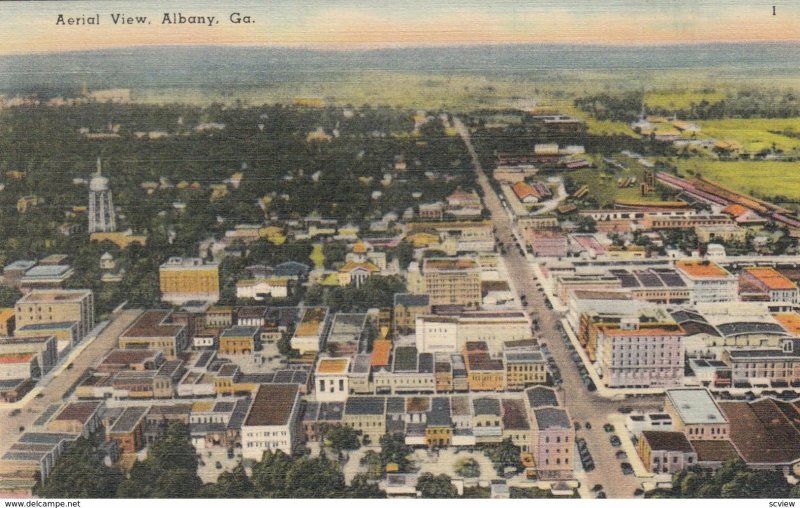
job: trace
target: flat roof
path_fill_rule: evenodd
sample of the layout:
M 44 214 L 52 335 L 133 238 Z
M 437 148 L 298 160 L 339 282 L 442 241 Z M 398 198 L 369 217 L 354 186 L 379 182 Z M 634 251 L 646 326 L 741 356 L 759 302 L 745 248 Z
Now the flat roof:
M 565 410 L 561 409 L 547 407 L 547 408 L 534 409 L 534 416 L 538 429 L 545 429 L 554 427 L 563 428 L 570 428 L 571 426 L 569 418 Z
M 372 367 L 387 366 L 389 365 L 389 360 L 392 344 L 392 342 L 388 340 L 375 340 L 373 343 L 373 349 L 370 358 L 370 364 Z
M 746 462 L 753 464 L 787 464 L 795 462 L 800 458 L 800 433 L 796 427 L 799 416 L 796 408 L 789 404 L 769 399 L 763 399 L 753 403 L 741 402 L 720 402 L 720 408 L 730 419 L 730 439 Z
M 698 456 L 698 462 L 724 462 L 730 460 L 735 460 L 742 459 L 731 441 L 727 440 L 694 440 L 690 442 Z
M 477 268 L 477 263 L 472 258 L 426 258 L 423 263 L 423 272 L 436 271 L 456 271 L 473 270 Z
M 714 262 L 706 260 L 680 260 L 675 263 L 676 268 L 691 278 L 718 278 L 729 277 L 732 275 L 727 271 Z
M 244 426 L 267 426 L 286 425 L 289 421 L 297 399 L 299 388 L 298 384 L 269 384 L 260 386 L 257 391 L 244 422 Z
M 53 421 L 78 421 L 83 424 L 87 423 L 92 416 L 95 415 L 101 405 L 101 401 L 81 401 L 68 403 L 53 419 Z
M 503 398 L 502 401 L 502 416 L 503 428 L 507 430 L 529 430 L 530 428 L 524 401 L 520 399 Z
M 754 278 L 755 278 L 770 290 L 797 290 L 797 285 L 778 271 L 771 267 L 747 267 L 742 270 Z
M 245 337 L 254 338 L 258 335 L 259 329 L 258 327 L 250 326 L 233 326 L 226 329 L 221 333 L 220 338 L 224 338 L 237 337 L 235 338 Z
M 794 312 L 790 313 L 780 313 L 772 314 L 772 316 L 789 334 L 796 336 L 800 335 L 800 314 Z
M 184 329 L 183 325 L 164 323 L 173 311 L 168 310 L 148 310 L 143 313 L 131 326 L 120 335 L 120 338 L 141 338 L 164 337 L 175 337 Z
M 31 279 L 43 279 L 56 277 L 61 278 L 71 273 L 72 269 L 69 265 L 38 265 L 26 271 L 22 279 L 23 283 Z
M 125 408 L 121 415 L 117 418 L 110 431 L 112 433 L 125 433 L 132 432 L 149 411 L 149 407 L 143 407 L 134 406 Z
M 679 389 L 670 389 L 666 391 L 667 398 L 679 414 L 679 416 L 685 425 L 692 424 L 713 424 L 717 423 L 722 424 L 728 421 L 720 410 L 720 408 L 708 390 L 701 388 L 683 388 Z
M 349 397 L 345 404 L 345 414 L 350 415 L 381 415 L 385 414 L 386 402 L 386 398 L 382 397 L 368 397 Z
M 542 386 L 535 386 L 525 390 L 530 407 L 537 408 L 551 406 L 559 406 L 558 400 L 554 389 Z
M 693 452 L 694 450 L 683 432 L 667 431 L 642 431 L 642 436 L 649 444 L 651 450 L 685 452 Z
M 35 289 L 25 295 L 21 299 L 17 301 L 17 305 L 28 303 L 47 303 L 78 302 L 91 295 L 93 291 L 86 289 L 57 289 L 52 290 L 40 289 Z
M 316 372 L 318 374 L 342 374 L 347 373 L 350 361 L 349 359 L 343 358 L 323 358 L 318 361 Z

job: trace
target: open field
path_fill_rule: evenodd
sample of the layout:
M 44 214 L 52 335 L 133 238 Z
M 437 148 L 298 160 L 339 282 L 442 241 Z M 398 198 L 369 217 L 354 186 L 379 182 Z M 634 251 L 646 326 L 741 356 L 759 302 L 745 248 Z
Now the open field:
M 785 151 L 800 149 L 800 139 L 772 133 L 789 130 L 800 133 L 800 118 L 792 118 L 788 119 L 731 119 L 700 121 L 701 132 L 696 136 L 701 137 L 710 137 L 722 141 L 737 141 L 745 151 L 754 152 L 766 149 L 771 149 L 774 143 L 776 148 Z
M 600 206 L 613 206 L 614 200 L 621 199 L 644 201 L 661 201 L 660 195 L 654 191 L 643 197 L 640 192 L 640 184 L 644 179 L 645 168 L 632 159 L 620 157 L 619 161 L 627 167 L 625 171 L 619 170 L 609 173 L 601 169 L 582 169 L 567 173 L 565 176 L 570 178 L 579 185 L 588 185 L 589 189 L 587 197 L 596 200 Z M 617 182 L 621 178 L 626 179 L 630 177 L 636 177 L 636 182 L 633 186 L 625 188 L 619 188 Z M 595 164 L 602 169 L 606 165 L 598 157 Z
M 769 161 L 720 161 L 696 158 L 690 159 L 681 159 L 674 162 L 678 167 L 680 176 L 689 176 L 699 174 L 708 179 L 739 191 L 763 198 L 767 198 L 779 195 L 784 196 L 791 200 L 800 200 L 800 164 L 791 162 Z
M 697 90 L 676 89 L 674 90 L 655 90 L 646 92 L 644 96 L 644 101 L 646 105 L 653 108 L 674 109 L 688 108 L 693 103 L 699 103 L 704 100 L 710 103 L 717 102 L 726 97 L 726 93 L 715 89 Z

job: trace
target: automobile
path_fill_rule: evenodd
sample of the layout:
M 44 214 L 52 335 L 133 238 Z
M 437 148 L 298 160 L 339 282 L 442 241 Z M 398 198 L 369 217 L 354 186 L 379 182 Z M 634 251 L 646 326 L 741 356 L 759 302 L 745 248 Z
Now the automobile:
M 215 468 L 218 469 L 222 469 L 222 465 L 220 461 L 216 461 L 215 464 Z
M 229 448 L 227 451 L 227 455 L 228 459 L 232 459 L 234 458 L 234 454 L 233 449 Z
M 44 393 L 43 392 L 39 392 L 35 397 L 36 398 L 42 398 L 44 397 Z
M 620 450 L 616 452 L 615 457 L 618 459 L 622 460 L 627 459 L 627 454 L 625 451 L 621 450 Z
M 20 414 L 21 412 L 22 411 L 18 408 L 10 412 L 10 416 L 16 416 Z
M 636 496 L 640 496 L 644 494 L 644 490 L 640 488 L 636 488 L 638 489 L 635 489 L 633 495 Z
M 604 424 L 603 428 L 605 432 L 612 432 L 616 429 L 615 428 L 612 424 L 608 423 L 607 423 L 605 424 Z
M 600 484 L 596 484 L 591 488 L 592 492 L 598 492 L 603 490 L 603 486 Z
M 618 412 L 622 413 L 623 414 L 628 414 L 632 412 L 633 410 L 633 408 L 629 406 L 623 406 L 618 408 Z
M 71 369 L 75 366 L 73 365 L 75 364 L 71 363 L 66 366 L 67 371 L 68 370 Z
M 18 430 L 19 430 L 20 433 L 25 431 L 25 427 L 24 426 L 20 426 Z
M 621 469 L 624 475 L 629 475 L 633 473 L 633 470 L 631 464 L 626 462 L 622 462 L 624 463 L 621 463 Z
M 574 430 L 577 431 L 581 430 L 581 424 L 577 421 L 575 421 L 574 424 Z
M 591 430 L 592 428 L 591 422 L 587 421 L 585 424 L 585 428 L 588 430 Z
M 595 466 L 593 462 L 591 462 L 589 463 L 584 465 L 584 469 L 586 472 L 590 472 L 594 470 L 595 468 Z
M 603 491 L 601 491 L 597 493 L 596 496 L 597 499 L 604 499 L 607 497 L 605 492 Z
M 615 447 L 619 447 L 621 445 L 621 441 L 619 437 L 616 435 L 612 435 L 609 440 L 610 444 Z

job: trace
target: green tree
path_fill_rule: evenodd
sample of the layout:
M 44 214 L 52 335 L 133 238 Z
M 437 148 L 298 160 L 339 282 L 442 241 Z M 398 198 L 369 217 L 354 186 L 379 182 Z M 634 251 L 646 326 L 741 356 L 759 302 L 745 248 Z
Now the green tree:
M 386 493 L 380 489 L 378 485 L 369 479 L 367 475 L 361 474 L 357 474 L 353 479 L 350 486 L 346 490 L 345 497 L 350 498 L 386 498 Z
M 197 473 L 198 461 L 195 449 L 191 443 L 187 426 L 179 422 L 173 422 L 169 426 L 164 434 L 157 439 L 152 446 L 149 452 L 149 458 L 152 458 L 159 467 L 164 470 L 177 469 L 184 469 L 192 473 Z
M 483 450 L 485 454 L 492 462 L 498 474 L 502 474 L 507 467 L 512 467 L 519 471 L 523 470 L 520 460 L 520 456 L 521 452 L 520 448 L 514 445 L 510 437 L 498 443 L 484 445 Z
M 253 466 L 251 479 L 256 493 L 258 497 L 284 497 L 285 481 L 286 476 L 291 466 L 292 458 L 279 450 L 274 453 L 270 451 L 265 452 L 261 460 Z
M 0 285 L 0 307 L 13 307 L 18 299 L 22 296 L 21 292 L 17 289 L 13 287 L 5 285 Z
M 423 498 L 457 498 L 457 489 L 451 482 L 451 478 L 445 474 L 441 474 L 435 476 L 431 473 L 423 473 L 418 479 L 416 488 Z
M 216 484 L 216 497 L 223 498 L 249 498 L 255 496 L 255 490 L 253 484 L 246 474 L 243 466 L 239 464 L 230 472 L 226 471 L 219 475 Z
M 123 477 L 118 470 L 110 468 L 104 465 L 101 459 L 101 453 L 93 443 L 80 436 L 75 442 L 71 443 L 36 493 L 39 497 L 50 498 L 106 498 L 113 497 Z
M 465 478 L 475 478 L 480 476 L 480 466 L 477 461 L 473 458 L 465 458 L 458 461 L 455 468 L 456 473 Z
M 332 425 L 323 430 L 323 438 L 326 445 L 336 452 L 340 452 L 344 450 L 357 450 L 360 446 L 359 438 L 360 432 L 351 427 L 336 425 Z
M 197 496 L 203 485 L 202 482 L 195 472 L 180 467 L 176 467 L 164 471 L 157 479 L 153 493 L 153 497 L 158 498 L 193 498 Z
M 396 433 L 394 434 L 386 434 L 380 438 L 379 443 L 381 447 L 380 454 L 384 468 L 388 463 L 396 464 L 399 472 L 408 472 L 411 462 L 408 457 L 413 452 L 412 448 L 405 444 L 405 438 L 403 434 Z

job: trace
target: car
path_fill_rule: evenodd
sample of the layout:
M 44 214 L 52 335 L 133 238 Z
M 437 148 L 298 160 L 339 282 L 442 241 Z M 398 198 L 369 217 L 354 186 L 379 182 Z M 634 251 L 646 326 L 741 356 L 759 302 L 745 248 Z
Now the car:
M 597 493 L 596 496 L 597 499 L 606 499 L 606 493 L 602 491 L 601 491 Z
M 234 453 L 233 449 L 229 448 L 227 451 L 227 455 L 228 459 L 233 459 L 234 457 Z
M 577 421 L 575 421 L 574 424 L 574 430 L 577 431 L 581 430 L 581 426 L 579 422 Z
M 591 430 L 592 428 L 591 422 L 587 421 L 585 424 L 585 428 L 588 430 Z
M 19 426 L 19 429 L 18 429 L 20 433 L 24 432 L 25 431 L 25 427 L 23 426 Z
M 593 471 L 595 469 L 595 465 L 593 461 L 591 459 L 583 463 L 583 467 L 584 471 L 589 472 Z
M 43 392 L 39 392 L 35 397 L 36 398 L 42 398 L 44 397 L 44 393 Z
M 621 441 L 619 437 L 616 435 L 612 435 L 609 440 L 610 444 L 615 447 L 619 447 L 621 445 Z
M 630 463 L 624 462 L 622 463 L 621 464 L 621 469 L 624 475 L 629 475 L 633 473 L 633 469 Z
M 18 408 L 10 412 L 10 416 L 16 416 L 20 414 L 21 412 L 22 411 Z
M 215 466 L 216 469 L 222 469 L 222 465 L 220 461 L 216 461 Z
M 73 365 L 75 364 L 71 363 L 66 366 L 67 371 L 68 370 L 71 369 L 75 366 Z
M 621 450 L 620 450 L 616 452 L 615 457 L 618 459 L 622 460 L 627 459 L 627 454 L 625 451 Z
M 598 492 L 603 490 L 603 486 L 600 484 L 596 484 L 591 488 L 592 492 Z
M 605 432 L 612 432 L 616 429 L 615 428 L 612 424 L 608 423 L 607 423 L 605 424 L 604 424 L 603 428 Z
M 635 489 L 633 495 L 636 496 L 640 496 L 644 494 L 644 490 L 640 488 L 636 488 L 638 489 Z
M 633 410 L 633 408 L 629 406 L 623 406 L 618 408 L 618 412 L 622 413 L 623 414 L 628 414 L 632 412 Z

